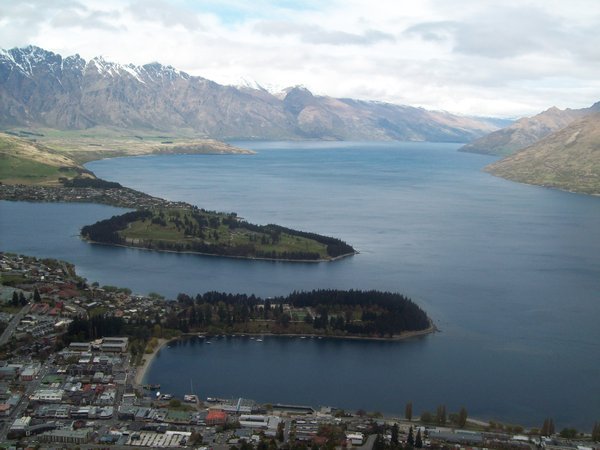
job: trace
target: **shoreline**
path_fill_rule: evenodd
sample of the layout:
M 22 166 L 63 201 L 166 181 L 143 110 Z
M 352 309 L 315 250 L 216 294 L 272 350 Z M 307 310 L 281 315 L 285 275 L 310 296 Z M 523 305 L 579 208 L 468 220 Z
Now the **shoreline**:
M 157 345 L 154 350 L 150 355 L 145 353 L 142 359 L 142 364 L 138 366 L 135 366 L 136 370 L 135 376 L 133 382 L 134 387 L 141 387 L 145 376 L 148 370 L 154 359 L 160 350 L 166 345 L 174 339 L 170 339 L 160 338 Z
M 352 335 L 332 335 L 304 333 L 274 333 L 270 332 L 256 333 L 229 333 L 209 334 L 205 332 L 192 332 L 183 334 L 176 338 L 173 338 L 173 341 L 180 339 L 191 337 L 198 337 L 209 338 L 215 336 L 222 336 L 231 337 L 235 335 L 237 337 L 245 336 L 252 337 L 260 336 L 269 337 L 296 337 L 329 339 L 356 340 L 387 342 L 395 342 L 407 340 L 414 338 L 423 337 L 440 331 L 430 318 L 430 326 L 424 330 L 409 331 L 390 337 L 376 337 Z
M 361 252 L 355 251 L 327 259 L 305 260 L 307 259 L 287 259 L 283 258 L 279 259 L 273 258 L 247 256 L 235 255 L 224 255 L 220 254 L 190 251 L 181 251 L 149 248 L 132 245 L 107 243 L 100 242 L 87 239 L 80 235 L 80 239 L 90 244 L 117 247 L 138 249 L 139 250 L 150 251 L 162 253 L 189 254 L 216 257 L 221 257 L 237 259 L 278 262 L 307 263 L 324 263 L 336 261 L 341 259 L 359 254 Z

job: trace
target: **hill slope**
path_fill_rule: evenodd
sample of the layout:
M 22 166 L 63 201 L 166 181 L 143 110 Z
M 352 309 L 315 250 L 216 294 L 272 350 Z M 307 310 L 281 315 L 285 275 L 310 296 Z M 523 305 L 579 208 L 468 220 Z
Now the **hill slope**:
M 459 151 L 496 155 L 508 155 L 524 148 L 563 128 L 573 122 L 595 112 L 600 112 L 600 101 L 589 108 L 579 109 L 567 109 L 563 110 L 553 107 L 533 117 L 520 119 L 508 127 L 495 131 L 460 148 Z
M 20 138 L 0 132 L 0 181 L 9 184 L 31 184 L 58 185 L 60 177 L 69 179 L 82 175 L 93 179 L 94 176 L 70 158 L 45 146 Z
M 600 113 L 594 113 L 583 118 L 550 135 L 533 145 L 488 166 L 484 169 L 491 173 L 514 181 L 551 187 L 584 193 L 600 195 Z
M 32 46 L 0 51 L 0 127 L 24 126 L 45 127 L 67 130 L 107 127 L 169 131 L 192 130 L 199 136 L 221 139 L 265 139 L 416 140 L 466 142 L 499 128 L 494 120 L 463 117 L 406 106 L 317 96 L 302 87 L 291 88 L 277 97 L 264 89 L 240 88 L 220 85 L 204 78 L 187 74 L 172 67 L 154 63 L 141 66 L 116 64 L 99 57 L 86 61 L 78 55 L 66 57 Z

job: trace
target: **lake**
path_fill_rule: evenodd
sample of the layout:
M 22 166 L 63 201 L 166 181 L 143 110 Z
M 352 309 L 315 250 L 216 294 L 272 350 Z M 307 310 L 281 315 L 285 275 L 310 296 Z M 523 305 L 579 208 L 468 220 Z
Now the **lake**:
M 493 157 L 455 152 L 458 145 L 419 143 L 284 143 L 238 142 L 259 152 L 251 156 L 191 155 L 148 156 L 97 161 L 86 165 L 99 176 L 168 199 L 186 201 L 211 210 L 234 211 L 252 223 L 274 223 L 342 238 L 359 250 L 361 254 L 331 263 L 284 263 L 162 253 L 86 244 L 76 236 L 80 227 L 124 210 L 100 205 L 0 203 L 0 241 L 1 249 L 70 260 L 89 281 L 129 287 L 138 292 L 159 292 L 171 297 L 182 291 L 191 294 L 212 290 L 253 293 L 264 296 L 285 295 L 293 290 L 321 288 L 381 289 L 400 292 L 414 298 L 434 320 L 442 332 L 425 338 L 393 343 L 275 338 L 267 338 L 261 343 L 242 338 L 214 340 L 211 346 L 192 340 L 162 350 L 146 377 L 176 395 L 189 391 L 190 379 L 201 396 L 244 396 L 260 401 L 340 406 L 344 408 L 402 412 L 407 401 L 413 401 L 416 414 L 445 403 L 452 412 L 464 405 L 472 416 L 540 427 L 544 417 L 553 417 L 557 427 L 573 426 L 589 430 L 600 412 L 600 199 L 506 181 L 480 171 Z

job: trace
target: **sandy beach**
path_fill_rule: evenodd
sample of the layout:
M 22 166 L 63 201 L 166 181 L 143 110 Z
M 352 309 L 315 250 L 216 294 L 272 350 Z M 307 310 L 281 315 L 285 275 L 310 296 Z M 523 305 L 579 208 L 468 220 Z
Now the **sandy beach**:
M 134 385 L 140 386 L 144 378 L 146 372 L 153 360 L 156 355 L 170 340 L 162 338 L 158 340 L 158 344 L 155 348 L 151 354 L 144 354 L 143 361 L 142 365 L 138 366 L 136 370 L 136 374 L 134 380 Z

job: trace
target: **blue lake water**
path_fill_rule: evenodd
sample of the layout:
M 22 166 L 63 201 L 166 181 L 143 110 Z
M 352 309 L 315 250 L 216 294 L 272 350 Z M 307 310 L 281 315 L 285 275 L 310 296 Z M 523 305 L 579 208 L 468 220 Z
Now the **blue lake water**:
M 418 143 L 241 143 L 259 152 L 253 156 L 179 155 L 110 159 L 87 164 L 99 176 L 164 198 L 186 201 L 208 209 L 234 211 L 253 223 L 273 223 L 340 237 L 355 246 L 361 254 L 333 263 L 283 263 L 161 253 L 85 244 L 76 237 L 80 227 L 123 210 L 99 205 L 0 203 L 0 249 L 70 260 L 90 281 L 130 287 L 137 292 L 157 291 L 169 296 L 213 290 L 253 293 L 266 296 L 322 287 L 394 290 L 409 295 L 429 313 L 442 332 L 425 338 L 398 343 L 272 338 L 260 343 L 246 339 L 220 339 L 208 345 L 193 340 L 163 349 L 148 373 L 148 381 L 161 383 L 168 392 L 184 394 L 192 381 L 201 396 L 246 396 L 260 401 L 334 405 L 346 408 L 401 412 L 407 400 L 413 400 L 416 413 L 444 404 L 452 411 L 465 405 L 472 416 L 539 426 L 545 417 L 553 417 L 559 428 L 566 425 L 589 429 L 600 413 L 600 199 L 509 182 L 480 172 L 493 158 L 456 152 L 457 145 Z

